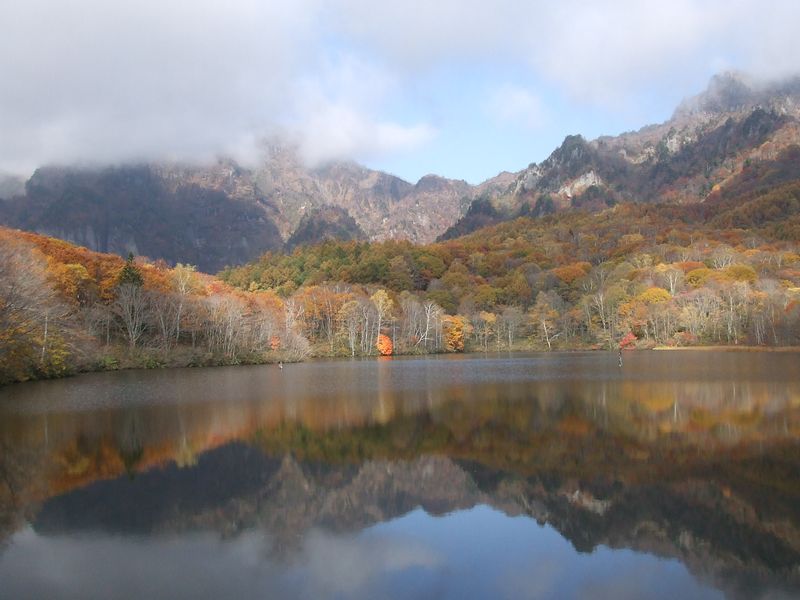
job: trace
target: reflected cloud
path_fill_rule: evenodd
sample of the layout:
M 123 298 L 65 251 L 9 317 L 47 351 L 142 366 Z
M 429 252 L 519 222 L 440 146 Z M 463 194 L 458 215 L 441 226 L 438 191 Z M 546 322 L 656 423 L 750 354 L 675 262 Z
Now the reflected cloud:
M 267 556 L 268 538 L 257 532 L 248 532 L 232 540 L 222 541 L 212 534 L 205 533 L 153 539 L 110 536 L 101 534 L 88 536 L 41 536 L 28 527 L 14 537 L 12 549 L 0 560 L 0 578 L 4 583 L 0 596 L 18 598 L 84 598 L 101 596 L 109 600 L 137 597 L 156 598 L 183 598 L 260 597 L 293 599 L 333 597 L 370 598 L 392 595 L 387 583 L 393 575 L 414 568 L 435 569 L 443 564 L 443 558 L 420 541 L 383 535 L 339 536 L 315 530 L 306 538 L 302 553 L 288 570 L 281 562 Z
M 324 597 L 344 595 L 351 598 L 373 598 L 382 596 L 391 597 L 390 589 L 379 589 L 392 574 L 415 568 L 434 569 L 444 565 L 444 558 L 422 542 L 408 538 L 376 534 L 357 536 L 334 536 L 323 531 L 315 530 L 307 536 L 304 546 L 304 565 L 302 572 L 309 597 Z

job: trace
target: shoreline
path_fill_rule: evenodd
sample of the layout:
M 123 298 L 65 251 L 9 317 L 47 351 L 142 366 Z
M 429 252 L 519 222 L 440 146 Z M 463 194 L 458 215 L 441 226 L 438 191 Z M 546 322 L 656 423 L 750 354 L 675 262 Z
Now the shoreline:
M 279 361 L 288 364 L 318 361 L 347 360 L 357 359 L 361 360 L 414 357 L 418 358 L 457 355 L 509 355 L 530 353 L 553 354 L 564 354 L 586 352 L 602 352 L 617 353 L 619 348 L 608 349 L 590 348 L 566 348 L 554 350 L 526 349 L 483 351 L 479 350 L 463 352 L 450 352 L 395 354 L 387 356 L 375 355 L 352 356 L 348 355 L 335 356 L 327 355 L 313 356 L 297 361 L 282 359 L 259 361 L 244 361 L 239 363 L 211 362 L 204 364 L 183 364 L 161 365 L 152 367 L 138 366 L 122 366 L 115 368 L 78 370 L 59 377 L 34 378 L 0 385 L 0 389 L 9 388 L 26 383 L 64 379 L 91 373 L 102 373 L 119 371 L 189 369 L 226 367 L 235 366 L 258 366 L 277 365 Z M 749 345 L 735 346 L 723 345 L 725 346 L 657 346 L 650 348 L 631 348 L 621 349 L 625 352 L 674 351 L 731 352 L 800 353 L 800 346 L 753 346 Z
M 749 345 L 733 346 L 726 345 L 724 346 L 655 346 L 650 350 L 659 351 L 670 351 L 674 350 L 683 351 L 687 350 L 708 351 L 731 352 L 800 352 L 800 346 L 753 346 Z

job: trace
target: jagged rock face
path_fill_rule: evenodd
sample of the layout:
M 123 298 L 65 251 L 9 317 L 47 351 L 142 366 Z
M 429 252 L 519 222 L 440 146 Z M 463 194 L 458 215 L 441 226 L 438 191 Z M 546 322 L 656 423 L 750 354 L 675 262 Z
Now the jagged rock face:
M 362 167 L 354 163 L 335 163 L 308 171 L 292 153 L 283 148 L 272 152 L 265 165 L 256 172 L 255 176 L 260 188 L 276 202 L 284 219 L 281 231 L 287 234 L 295 229 L 305 214 L 328 205 L 340 208 L 349 213 L 370 240 L 403 239 L 424 243 L 432 241 L 463 215 L 475 191 L 467 183 L 433 176 L 425 176 L 415 185 L 394 176 Z
M 213 272 L 225 266 L 253 260 L 266 251 L 302 243 L 318 241 L 308 236 L 315 231 L 326 237 L 379 240 L 398 238 L 428 243 L 463 216 L 477 189 L 464 182 L 428 175 L 414 185 L 399 178 L 352 163 L 335 163 L 315 169 L 305 168 L 293 150 L 284 146 L 271 146 L 261 166 L 250 170 L 226 159 L 208 167 L 162 164 L 98 168 L 64 168 L 48 167 L 37 170 L 26 185 L 26 195 L 0 201 L 0 223 L 57 237 L 100 251 L 124 254 L 132 252 L 155 259 L 196 264 L 201 270 Z M 503 186 L 489 180 L 487 190 Z
M 669 121 L 617 136 L 587 141 L 580 136 L 570 136 L 543 162 L 531 165 L 516 175 L 508 190 L 489 196 L 494 212 L 492 223 L 526 214 L 540 215 L 553 210 L 577 208 L 601 210 L 619 201 L 695 203 L 704 201 L 712 190 L 733 182 L 742 169 L 754 161 L 775 161 L 787 149 L 800 143 L 800 78 L 758 88 L 735 74 L 725 74 L 713 78 L 706 92 L 682 102 Z M 476 219 L 470 211 L 460 222 L 440 237 L 446 239 L 473 231 L 486 219 Z M 486 207 L 480 207 L 480 215 L 489 213 Z
M 515 183 L 518 174 L 505 171 L 497 175 L 476 186 L 475 191 L 475 197 L 487 196 L 492 197 L 500 196 L 506 194 L 511 186 Z
M 684 201 L 700 201 L 705 197 L 700 188 L 707 193 L 713 185 L 723 182 L 731 169 L 740 169 L 745 160 L 758 156 L 764 142 L 773 142 L 771 158 L 792 143 L 800 143 L 798 128 L 800 91 L 790 84 L 758 92 L 733 75 L 715 77 L 706 92 L 683 103 L 669 122 L 612 138 L 605 137 L 588 143 L 579 136 L 569 136 L 557 150 L 540 165 L 534 165 L 519 176 L 515 193 L 519 195 L 528 192 L 554 194 L 561 198 L 571 198 L 592 185 L 612 189 L 620 200 L 645 201 L 663 201 L 670 192 Z M 727 169 L 719 169 L 727 162 Z

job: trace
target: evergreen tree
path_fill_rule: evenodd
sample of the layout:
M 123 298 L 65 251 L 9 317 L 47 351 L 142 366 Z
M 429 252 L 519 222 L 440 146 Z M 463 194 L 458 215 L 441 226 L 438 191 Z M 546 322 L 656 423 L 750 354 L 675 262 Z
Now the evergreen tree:
M 126 262 L 119 274 L 118 279 L 118 285 L 121 286 L 126 284 L 130 284 L 137 287 L 141 287 L 143 284 L 143 277 L 140 270 L 136 266 L 134 263 L 134 256 L 132 252 L 129 252 Z

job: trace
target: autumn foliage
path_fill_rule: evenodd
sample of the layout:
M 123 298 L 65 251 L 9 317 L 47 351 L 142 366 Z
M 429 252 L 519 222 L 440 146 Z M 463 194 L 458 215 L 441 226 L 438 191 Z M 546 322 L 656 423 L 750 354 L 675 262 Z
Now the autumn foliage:
M 453 316 L 447 315 L 444 320 L 445 349 L 449 352 L 463 352 L 465 347 L 465 341 L 470 329 L 470 326 L 465 317 L 459 315 Z
M 637 338 L 632 332 L 628 332 L 619 342 L 619 348 L 622 349 L 633 347 L 635 343 Z
M 128 260 L 90 251 L 52 238 L 0 228 L 0 383 L 63 375 L 77 370 L 131 366 L 157 366 L 171 364 L 209 364 L 276 359 L 290 360 L 304 357 L 309 352 L 308 343 L 297 330 L 297 326 L 284 318 L 284 301 L 271 291 L 245 292 L 183 264 L 174 268 L 129 256 Z
M 376 343 L 376 347 L 380 355 L 385 356 L 392 355 L 393 351 L 393 346 L 391 338 L 384 334 L 379 334 Z
M 598 213 L 571 211 L 538 218 L 521 217 L 457 239 L 421 246 L 401 241 L 371 243 L 329 241 L 317 246 L 297 248 L 290 254 L 267 253 L 259 261 L 221 273 L 222 279 L 242 289 L 272 289 L 283 297 L 313 297 L 322 288 L 340 286 L 362 299 L 344 309 L 353 324 L 357 304 L 373 296 L 376 288 L 385 291 L 394 304 L 390 319 L 407 326 L 407 335 L 397 335 L 395 352 L 417 351 L 420 311 L 410 305 L 433 302 L 443 314 L 434 325 L 442 344 L 425 344 L 425 348 L 450 351 L 504 349 L 613 348 L 630 333 L 643 344 L 800 344 L 796 299 L 800 285 L 800 262 L 797 244 L 800 234 L 790 233 L 800 209 L 793 209 L 781 220 L 766 205 L 789 206 L 793 197 L 800 208 L 800 184 L 792 183 L 747 200 L 759 203 L 750 229 L 722 229 L 715 225 L 727 211 L 741 212 L 728 198 L 720 207 L 622 204 Z M 319 328 L 306 329 L 311 342 L 319 338 Z M 312 300 L 312 312 L 317 311 L 323 302 Z M 349 346 L 357 353 L 357 340 Z M 370 323 L 362 318 L 361 330 Z

